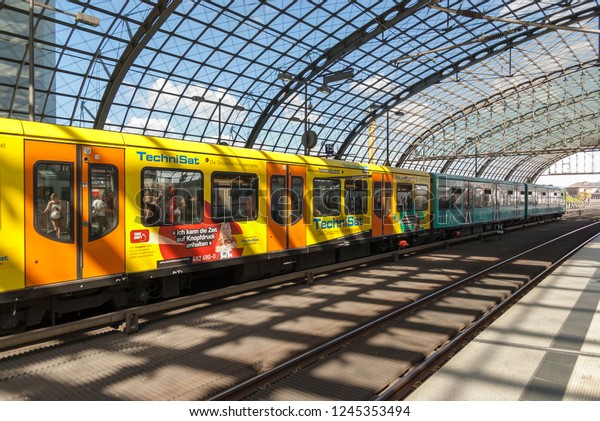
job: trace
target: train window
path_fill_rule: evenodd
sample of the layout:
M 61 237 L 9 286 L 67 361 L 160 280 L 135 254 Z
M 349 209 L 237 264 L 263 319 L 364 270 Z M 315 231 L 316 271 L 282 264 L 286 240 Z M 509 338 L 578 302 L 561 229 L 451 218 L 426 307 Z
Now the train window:
M 339 179 L 323 179 L 315 178 L 313 181 L 313 216 L 338 216 L 341 212 L 341 201 L 340 197 L 341 187 L 341 183 Z
M 238 173 L 218 173 L 213 173 L 212 180 L 212 198 L 211 215 L 215 221 L 235 220 L 240 221 L 256 220 L 258 213 L 258 177 L 256 174 Z
M 48 162 L 40 161 L 34 165 L 34 223 L 36 231 L 45 237 L 58 241 L 71 243 L 74 241 L 73 234 L 73 225 L 74 221 L 73 212 L 73 164 L 66 162 Z
M 463 193 L 462 188 L 453 186 L 452 188 L 451 186 L 451 191 L 450 204 L 452 208 L 457 209 L 462 209 L 464 200 L 464 196 Z
M 304 181 L 302 177 L 293 176 L 291 182 L 292 191 L 291 192 L 291 223 L 292 225 L 302 220 L 304 213 L 304 203 L 303 199 L 304 195 Z
M 415 211 L 424 211 L 428 210 L 428 202 L 429 190 L 427 185 L 415 184 L 414 189 L 414 205 Z
M 413 200 L 412 195 L 412 184 L 397 183 L 396 188 L 397 212 L 412 212 L 414 208 Z
M 286 193 L 285 176 L 275 175 L 277 176 L 271 176 L 270 182 L 271 200 L 271 219 L 277 223 L 281 225 L 285 224 Z
M 344 184 L 345 196 L 345 214 L 350 215 L 357 214 L 361 215 L 367 213 L 368 188 L 366 179 L 346 179 Z
M 199 171 L 183 171 L 175 169 L 161 169 L 147 168 L 142 171 L 142 198 L 141 215 L 143 224 L 149 226 L 195 224 L 203 221 L 204 209 L 203 174 Z
M 90 195 L 89 200 L 89 239 L 94 240 L 106 235 L 116 227 L 118 223 L 118 171 L 116 167 L 112 165 L 89 164 L 89 186 L 88 190 Z

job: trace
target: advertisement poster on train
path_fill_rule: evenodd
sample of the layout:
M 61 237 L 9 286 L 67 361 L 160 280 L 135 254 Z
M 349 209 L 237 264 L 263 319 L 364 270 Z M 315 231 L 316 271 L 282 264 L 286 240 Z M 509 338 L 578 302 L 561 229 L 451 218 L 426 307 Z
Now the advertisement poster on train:
M 260 243 L 257 235 L 245 234 L 240 224 L 235 221 L 214 221 L 210 216 L 208 201 L 205 205 L 205 213 L 203 223 L 183 225 L 164 225 L 156 228 L 150 227 L 130 231 L 130 259 L 136 259 L 147 262 L 151 259 L 155 261 L 158 268 L 214 261 L 239 257 L 244 254 L 244 249 L 254 247 Z
M 205 208 L 205 217 L 202 224 L 179 226 L 163 226 L 159 228 L 160 250 L 163 260 L 158 267 L 174 264 L 208 262 L 217 260 L 228 259 L 241 256 L 244 249 L 241 240 L 239 246 L 236 237 L 244 234 L 239 224 L 234 221 L 212 221 L 209 210 Z M 205 207 L 211 206 L 207 201 Z

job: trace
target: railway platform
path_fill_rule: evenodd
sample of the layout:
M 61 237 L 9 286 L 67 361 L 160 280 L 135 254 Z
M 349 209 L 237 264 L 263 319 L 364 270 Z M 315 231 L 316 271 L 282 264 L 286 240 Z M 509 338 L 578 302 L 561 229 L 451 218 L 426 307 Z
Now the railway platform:
M 500 317 L 404 400 L 410 401 L 596 401 L 600 399 L 600 235 L 579 251 Z

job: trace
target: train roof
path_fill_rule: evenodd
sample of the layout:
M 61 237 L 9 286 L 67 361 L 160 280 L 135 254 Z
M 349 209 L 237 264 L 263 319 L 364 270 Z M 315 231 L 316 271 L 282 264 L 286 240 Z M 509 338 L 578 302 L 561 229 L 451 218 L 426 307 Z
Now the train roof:
M 270 152 L 239 147 L 190 141 L 111 131 L 67 126 L 45 123 L 0 118 L 1 133 L 18 135 L 33 139 L 43 139 L 61 142 L 73 141 L 104 145 L 147 148 L 214 155 L 236 156 L 240 158 L 295 163 L 302 165 L 312 165 L 333 166 L 372 172 L 384 172 L 415 175 L 429 175 L 423 171 L 381 166 L 372 164 L 331 159 L 326 157 L 295 155 L 278 152 Z
M 445 177 L 453 179 L 462 180 L 482 182 L 489 182 L 509 184 L 518 184 L 525 185 L 531 187 L 539 187 L 557 189 L 564 189 L 564 187 L 551 185 L 547 185 L 528 183 L 523 183 L 514 181 L 502 180 L 497 180 L 460 175 L 447 174 L 443 173 L 432 173 L 431 175 L 435 178 Z

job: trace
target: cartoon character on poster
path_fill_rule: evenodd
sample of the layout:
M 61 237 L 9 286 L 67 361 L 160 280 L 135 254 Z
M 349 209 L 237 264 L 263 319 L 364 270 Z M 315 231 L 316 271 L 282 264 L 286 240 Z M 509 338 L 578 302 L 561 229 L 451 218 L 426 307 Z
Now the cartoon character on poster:
M 217 241 L 216 252 L 220 254 L 220 259 L 225 259 L 233 257 L 233 250 L 236 246 L 235 238 L 233 237 L 231 227 L 228 221 L 221 224 L 220 230 L 219 237 Z

